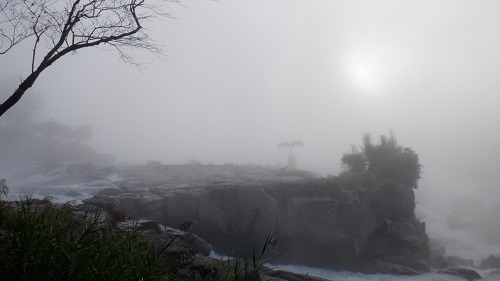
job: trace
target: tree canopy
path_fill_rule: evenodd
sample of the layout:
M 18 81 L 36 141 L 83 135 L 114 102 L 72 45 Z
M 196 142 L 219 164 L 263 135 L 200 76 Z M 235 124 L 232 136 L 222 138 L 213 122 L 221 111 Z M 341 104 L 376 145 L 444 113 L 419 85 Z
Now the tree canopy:
M 409 147 L 404 147 L 398 144 L 395 134 L 391 133 L 387 136 L 382 134 L 376 144 L 370 134 L 364 134 L 362 140 L 362 145 L 360 149 L 353 145 L 350 152 L 343 155 L 341 162 L 345 173 L 361 173 L 366 172 L 374 174 L 378 176 L 378 178 L 392 180 L 413 188 L 417 188 L 420 177 L 422 166 L 419 161 L 418 155 Z

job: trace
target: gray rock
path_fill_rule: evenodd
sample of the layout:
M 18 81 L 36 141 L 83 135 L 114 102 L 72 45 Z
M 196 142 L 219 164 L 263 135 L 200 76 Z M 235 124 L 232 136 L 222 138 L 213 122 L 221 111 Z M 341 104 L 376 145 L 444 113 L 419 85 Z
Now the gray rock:
M 497 256 L 490 255 L 490 256 L 481 262 L 479 266 L 480 269 L 500 269 L 500 257 L 495 257 Z
M 151 220 L 139 220 L 138 225 L 140 225 L 142 230 L 145 231 L 152 231 L 150 232 L 161 234 L 162 232 L 160 226 L 157 221 Z
M 191 233 L 177 234 L 184 242 L 197 249 L 198 253 L 208 253 L 210 243 L 214 245 L 219 253 L 230 255 L 232 249 L 238 248 L 241 257 L 251 257 L 254 247 L 259 251 L 269 233 L 278 238 L 278 244 L 272 249 L 283 254 L 274 261 L 340 269 L 352 268 L 361 260 L 381 259 L 385 257 L 399 257 L 391 266 L 405 266 L 421 271 L 429 271 L 427 266 L 414 261 L 425 258 L 429 251 L 428 238 L 425 232 L 425 224 L 416 220 L 414 214 L 415 203 L 413 189 L 393 183 L 379 183 L 373 186 L 353 187 L 348 180 L 326 180 L 307 176 L 291 181 L 279 180 L 277 171 L 255 167 L 185 166 L 166 166 L 158 163 L 153 165 L 136 165 L 125 168 L 120 176 L 127 179 L 116 184 L 120 188 L 103 192 L 113 203 L 128 215 L 155 220 L 164 225 L 178 227 L 185 221 L 193 222 L 189 229 Z M 88 173 L 91 167 L 81 167 L 77 170 Z M 282 176 L 290 177 L 301 174 L 295 171 Z M 195 234 L 206 239 L 209 244 L 198 238 L 193 240 Z M 412 271 L 402 267 L 399 271 Z
M 299 274 L 281 270 L 278 270 L 273 273 L 268 272 L 264 272 L 265 275 L 273 278 L 277 278 L 277 280 L 294 281 L 329 281 L 326 279 L 312 276 L 303 274 Z M 272 279 L 265 279 L 264 277 L 264 280 L 274 280 Z
M 114 197 L 100 196 L 94 196 L 94 197 L 82 200 L 82 203 L 87 205 L 91 205 L 96 207 L 101 208 L 108 212 L 109 212 L 122 209 L 121 208 L 120 203 L 118 199 Z
M 431 269 L 429 265 L 422 261 L 418 259 L 413 257 L 399 256 L 388 256 L 381 258 L 385 261 L 390 262 L 396 264 L 403 265 L 411 268 L 419 272 L 431 272 Z
M 482 279 L 482 278 L 474 269 L 466 268 L 449 268 L 442 270 L 438 271 L 438 273 L 457 276 L 462 277 L 470 281 Z
M 387 230 L 388 234 L 392 236 L 396 239 L 407 242 L 411 242 L 418 241 L 417 232 L 417 230 L 415 226 L 412 222 L 398 221 L 394 221 L 386 220 L 387 224 Z
M 179 239 L 174 243 L 182 243 L 190 246 L 194 249 L 196 253 L 199 253 L 203 255 L 208 256 L 213 249 L 213 246 L 205 241 L 204 239 L 195 234 L 177 229 L 172 228 L 163 226 L 162 228 L 164 233 L 168 239 Z
M 386 274 L 403 275 L 410 276 L 414 275 L 418 275 L 419 273 L 418 271 L 410 267 L 403 265 L 385 261 L 376 259 L 374 263 L 372 268 L 370 269 L 373 271 L 368 273 L 382 273 Z
M 467 259 L 456 256 L 447 256 L 443 261 L 443 262 L 442 266 L 445 268 L 451 268 L 470 267 L 474 267 L 474 261 L 471 259 Z

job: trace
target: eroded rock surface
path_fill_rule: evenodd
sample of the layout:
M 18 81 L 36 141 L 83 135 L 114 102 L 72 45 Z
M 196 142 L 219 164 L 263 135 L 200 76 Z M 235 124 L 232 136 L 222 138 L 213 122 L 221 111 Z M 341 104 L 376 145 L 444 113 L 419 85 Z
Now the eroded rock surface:
M 87 204 L 124 211 L 130 216 L 155 220 L 164 225 L 176 228 L 188 225 L 189 231 L 206 240 L 221 254 L 251 257 L 253 249 L 259 251 L 269 233 L 278 238 L 278 243 L 273 249 L 280 253 L 272 262 L 371 272 L 384 264 L 389 271 L 400 271 L 406 273 L 428 271 L 421 260 L 428 256 L 428 238 L 425 232 L 425 224 L 415 219 L 415 198 L 412 188 L 389 181 L 378 181 L 354 187 L 346 180 L 320 178 L 310 172 L 266 169 L 258 167 L 182 165 L 162 165 L 156 162 L 146 165 L 133 165 L 114 167 L 98 167 L 91 165 L 69 165 L 52 164 L 39 171 L 47 181 L 47 185 L 55 183 L 64 188 L 78 184 L 80 192 L 88 184 L 93 185 L 95 196 L 82 201 Z M 36 177 L 32 168 L 26 176 Z
M 339 269 L 347 269 L 371 272 L 376 264 L 394 264 L 405 274 L 430 271 L 422 261 L 428 254 L 428 239 L 425 233 L 425 224 L 416 220 L 414 214 L 415 202 L 413 189 L 391 182 L 360 188 L 350 188 L 333 179 L 323 179 L 304 172 L 276 171 L 254 168 L 253 173 L 239 167 L 190 167 L 198 170 L 196 176 L 191 178 L 177 166 L 158 166 L 153 169 L 142 168 L 128 170 L 129 177 L 110 193 L 108 188 L 98 196 L 86 201 L 88 203 L 103 200 L 103 204 L 118 203 L 117 207 L 132 216 L 154 219 L 165 225 L 176 227 L 186 221 L 192 222 L 190 230 L 211 243 L 219 253 L 229 255 L 236 253 L 242 256 L 251 256 L 254 246 L 258 249 L 270 233 L 279 239 L 275 250 L 282 254 L 273 261 L 280 263 L 291 263 Z

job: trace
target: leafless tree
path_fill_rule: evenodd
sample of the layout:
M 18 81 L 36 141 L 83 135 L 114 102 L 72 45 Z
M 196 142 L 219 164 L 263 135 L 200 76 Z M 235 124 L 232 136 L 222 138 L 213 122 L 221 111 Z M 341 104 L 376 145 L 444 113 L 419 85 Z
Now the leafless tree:
M 110 46 L 117 50 L 122 60 L 128 63 L 137 64 L 127 51 L 133 48 L 138 48 L 150 51 L 156 54 L 161 53 L 161 46 L 156 44 L 151 40 L 142 24 L 155 19 L 169 17 L 167 13 L 163 12 L 167 3 L 177 2 L 181 0 L 0 0 L 0 55 L 4 55 L 20 44 L 32 44 L 31 63 L 31 70 L 29 74 L 19 85 L 12 95 L 5 100 L 0 106 L 0 117 L 18 102 L 28 89 L 32 87 L 41 73 L 55 62 L 65 55 L 76 52 L 81 49 L 105 45 Z

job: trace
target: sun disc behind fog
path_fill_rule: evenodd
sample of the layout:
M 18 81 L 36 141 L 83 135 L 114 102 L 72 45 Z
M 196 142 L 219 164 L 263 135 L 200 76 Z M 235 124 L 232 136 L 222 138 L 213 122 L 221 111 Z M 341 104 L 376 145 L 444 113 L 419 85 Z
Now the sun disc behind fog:
M 348 80 L 352 90 L 357 93 L 363 96 L 377 96 L 381 93 L 382 87 L 382 82 L 385 70 L 385 65 L 387 61 L 378 53 L 366 52 L 354 52 L 345 56 L 344 65 Z
M 379 89 L 380 83 L 380 73 L 376 66 L 370 65 L 362 65 L 355 67 L 355 72 L 351 74 L 353 80 L 354 86 L 359 90 L 365 93 L 375 93 Z

